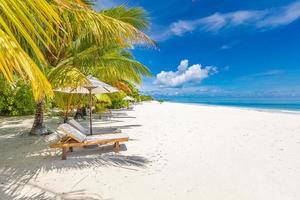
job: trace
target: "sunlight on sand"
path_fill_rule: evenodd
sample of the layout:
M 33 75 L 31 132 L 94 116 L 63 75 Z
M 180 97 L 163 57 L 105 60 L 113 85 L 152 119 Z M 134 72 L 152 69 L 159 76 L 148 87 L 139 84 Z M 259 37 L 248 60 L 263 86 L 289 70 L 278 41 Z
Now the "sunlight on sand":
M 299 158 L 300 146 L 300 115 L 284 113 L 274 113 L 223 107 L 203 106 L 168 103 L 161 104 L 154 102 L 136 106 L 133 111 L 114 111 L 112 117 L 105 120 L 95 119 L 94 127 L 104 132 L 120 129 L 130 137 L 129 141 L 121 146 L 120 154 L 113 153 L 113 146 L 103 146 L 94 148 L 78 149 L 68 155 L 68 160 L 60 161 L 61 150 L 49 150 L 48 145 L 56 140 L 55 134 L 44 137 L 27 136 L 26 132 L 31 128 L 32 119 L 28 117 L 0 118 L 0 150 L 1 154 L 0 173 L 0 199 L 50 199 L 179 199 L 214 199 L 233 200 L 250 199 L 295 200 L 300 198 L 298 187 L 300 183 L 300 162 Z M 47 126 L 54 131 L 61 122 L 58 118 L 47 118 Z M 83 125 L 87 126 L 87 121 L 81 121 Z

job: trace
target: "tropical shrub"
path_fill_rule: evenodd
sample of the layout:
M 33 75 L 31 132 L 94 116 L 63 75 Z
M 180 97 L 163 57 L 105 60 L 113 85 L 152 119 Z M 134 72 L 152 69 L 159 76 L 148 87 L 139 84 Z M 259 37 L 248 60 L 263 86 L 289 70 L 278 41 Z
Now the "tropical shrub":
M 126 98 L 126 93 L 122 91 L 119 91 L 121 92 L 109 94 L 110 100 L 111 98 L 111 105 L 107 107 L 110 109 L 116 109 L 125 108 L 129 106 L 128 101 L 124 100 L 125 96 Z
M 26 84 L 22 81 L 18 81 L 15 86 L 12 86 L 7 83 L 3 78 L 0 78 L 0 86 L 1 84 L 0 91 L 0 115 L 20 116 L 21 115 L 30 115 L 34 113 L 35 109 L 35 103 L 32 95 L 32 91 L 30 86 Z
M 109 106 L 113 105 L 112 104 L 111 98 L 106 94 L 99 94 L 101 95 L 96 95 L 96 99 L 97 99 L 95 104 L 96 112 L 100 114 L 107 111 Z
M 141 101 L 152 101 L 153 99 L 153 97 L 149 95 L 141 95 Z

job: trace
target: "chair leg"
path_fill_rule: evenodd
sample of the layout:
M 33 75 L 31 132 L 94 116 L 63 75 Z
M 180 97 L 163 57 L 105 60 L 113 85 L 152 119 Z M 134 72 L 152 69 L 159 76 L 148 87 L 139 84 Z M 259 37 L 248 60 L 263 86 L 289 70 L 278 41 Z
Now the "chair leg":
M 119 142 L 115 142 L 115 152 L 118 153 L 119 153 L 120 149 L 120 145 Z
M 63 147 L 62 150 L 62 158 L 60 159 L 65 160 L 67 159 L 67 151 L 65 147 Z
M 69 147 L 69 151 L 72 152 L 73 152 L 73 147 Z

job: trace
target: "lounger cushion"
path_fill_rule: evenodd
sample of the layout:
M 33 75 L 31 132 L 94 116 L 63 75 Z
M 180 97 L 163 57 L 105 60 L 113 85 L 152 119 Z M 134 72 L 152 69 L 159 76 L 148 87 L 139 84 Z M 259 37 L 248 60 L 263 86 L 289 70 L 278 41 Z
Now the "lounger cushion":
M 60 125 L 57 129 L 57 131 L 61 134 L 63 134 L 70 137 L 78 142 L 83 142 L 85 141 L 87 136 L 83 134 L 78 130 L 72 127 L 71 125 L 67 124 L 64 124 Z
M 73 127 L 80 131 L 82 133 L 86 135 L 87 135 L 89 131 L 76 121 L 77 120 L 72 119 L 68 121 L 68 125 L 69 124 Z

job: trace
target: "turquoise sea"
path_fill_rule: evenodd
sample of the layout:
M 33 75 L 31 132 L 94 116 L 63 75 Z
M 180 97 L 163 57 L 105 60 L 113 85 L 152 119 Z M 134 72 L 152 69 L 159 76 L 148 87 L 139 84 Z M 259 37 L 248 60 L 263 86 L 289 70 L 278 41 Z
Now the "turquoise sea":
M 273 110 L 300 111 L 300 98 L 292 97 L 285 98 L 281 97 L 274 98 L 274 97 L 261 98 L 245 97 L 210 97 L 188 96 L 155 96 L 154 98 L 158 100 L 162 100 L 172 102 L 188 103 L 199 104 L 213 105 L 226 106 L 236 107 L 249 108 L 262 109 Z

